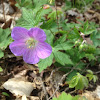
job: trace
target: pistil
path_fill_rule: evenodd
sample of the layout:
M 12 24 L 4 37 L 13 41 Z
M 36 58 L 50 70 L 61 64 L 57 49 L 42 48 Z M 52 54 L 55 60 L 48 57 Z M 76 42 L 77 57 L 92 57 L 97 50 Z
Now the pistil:
M 35 47 L 37 41 L 32 38 L 29 38 L 26 42 L 27 48 L 29 48 L 30 49 Z

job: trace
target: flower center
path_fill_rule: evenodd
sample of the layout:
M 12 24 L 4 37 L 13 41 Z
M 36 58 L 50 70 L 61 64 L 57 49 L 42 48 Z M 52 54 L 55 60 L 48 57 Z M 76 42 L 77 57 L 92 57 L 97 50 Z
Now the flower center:
M 36 43 L 38 42 L 32 38 L 29 38 L 26 42 L 27 48 L 31 48 L 30 49 L 35 47 Z

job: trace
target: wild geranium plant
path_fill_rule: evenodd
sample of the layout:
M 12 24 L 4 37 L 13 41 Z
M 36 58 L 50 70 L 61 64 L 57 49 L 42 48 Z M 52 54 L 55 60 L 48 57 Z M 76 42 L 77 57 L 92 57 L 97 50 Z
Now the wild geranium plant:
M 46 36 L 45 32 L 41 29 L 37 27 L 33 28 L 31 28 L 28 30 L 24 28 L 20 27 L 16 27 L 14 28 L 13 29 L 11 35 L 14 41 L 14 42 L 9 45 L 11 46 L 9 46 L 12 53 L 16 56 L 23 56 L 23 58 L 25 62 L 30 64 L 34 64 L 38 63 L 40 58 L 43 59 L 47 58 L 48 57 L 49 57 L 52 52 L 52 48 L 49 44 L 45 42 L 46 38 Z
M 55 0 L 51 2 L 47 0 L 44 0 L 39 2 L 36 0 L 30 3 L 28 0 L 17 0 L 19 5 L 17 5 L 22 11 L 22 16 L 16 23 L 16 27 L 12 31 L 11 35 L 14 41 L 14 42 L 10 44 L 10 49 L 12 53 L 17 56 L 23 56 L 23 58 L 25 62 L 30 64 L 34 64 L 38 63 L 39 70 L 40 72 L 42 71 L 53 64 L 57 67 L 61 67 L 64 72 L 68 73 L 71 69 L 66 70 L 67 66 L 71 68 L 75 66 L 76 69 L 71 72 L 71 74 L 69 74 L 68 79 L 69 80 L 77 73 L 83 73 L 82 71 L 76 70 L 77 68 L 81 70 L 82 70 L 86 67 L 87 63 L 84 63 L 89 61 L 91 66 L 94 64 L 90 62 L 99 62 L 98 58 L 100 58 L 100 48 L 97 48 L 100 46 L 99 41 L 100 43 L 100 36 L 99 31 L 97 31 L 98 26 L 94 23 L 89 23 L 87 20 L 86 22 L 80 21 L 80 24 L 68 22 L 68 18 L 67 20 L 63 10 L 58 10 L 55 6 Z M 85 38 L 88 34 L 89 36 L 89 37 L 92 42 L 93 43 L 88 43 Z M 27 6 L 22 4 L 26 4 L 27 1 L 30 4 Z M 49 6 L 45 9 L 44 7 L 45 5 Z M 52 7 L 53 6 L 57 9 L 53 9 Z M 85 62 L 82 60 L 86 60 Z

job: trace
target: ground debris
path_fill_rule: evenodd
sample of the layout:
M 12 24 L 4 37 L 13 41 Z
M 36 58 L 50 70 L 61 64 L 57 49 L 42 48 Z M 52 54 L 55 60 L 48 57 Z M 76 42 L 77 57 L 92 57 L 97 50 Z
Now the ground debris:
M 13 14 L 14 13 L 14 9 L 7 3 L 6 2 L 2 4 L 4 5 L 1 4 L 0 5 L 0 13 L 4 14 L 3 13 L 3 6 L 4 6 L 4 10 L 5 14 Z
M 21 95 L 19 96 L 27 95 L 25 96 L 30 96 L 31 93 L 34 87 L 33 87 L 32 83 L 26 81 L 24 77 L 20 77 L 18 78 L 14 78 L 10 79 L 3 84 L 3 87 L 8 90 L 12 93 L 14 93 L 16 96 Z
M 100 100 L 100 98 L 97 97 L 95 93 L 94 95 L 94 92 L 88 91 L 84 91 L 86 92 L 82 94 L 81 97 L 84 97 L 88 100 Z M 81 99 L 82 98 L 78 99 L 81 100 Z

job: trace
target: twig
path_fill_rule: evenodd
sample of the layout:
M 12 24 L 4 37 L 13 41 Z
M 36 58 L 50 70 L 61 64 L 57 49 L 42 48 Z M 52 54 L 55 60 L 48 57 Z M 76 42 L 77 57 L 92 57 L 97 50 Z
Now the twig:
M 51 33 L 55 36 L 51 29 L 49 29 Z
M 82 72 L 82 74 L 85 72 L 88 67 L 89 67 L 90 63 L 88 63 L 86 67 Z
M 53 70 L 50 75 L 50 79 L 51 85 L 53 83 L 52 80 L 53 72 L 54 74 L 55 70 Z
M 71 94 L 75 92 L 76 92 L 76 90 L 72 90 L 74 91 L 68 92 Z
M 82 71 L 83 69 L 76 68 L 74 67 L 75 70 Z M 64 67 L 67 69 L 72 69 L 72 67 Z
M 67 89 L 66 87 L 64 91 L 67 92 L 65 91 L 69 90 L 69 87 L 67 87 Z
M 40 76 L 41 83 L 42 81 L 42 86 L 44 93 L 46 96 L 46 100 L 48 100 L 48 94 L 45 87 L 44 82 L 43 82 L 41 77 Z
M 57 68 L 53 70 L 52 71 L 50 75 L 50 81 L 53 86 L 52 78 L 54 73 L 54 72 L 58 71 L 60 68 L 61 67 Z
M 53 75 L 55 71 L 56 70 L 53 70 L 50 75 L 50 82 L 52 86 L 53 89 L 54 88 L 54 84 L 52 80 Z M 55 91 L 52 89 L 53 93 Z M 55 96 L 55 95 L 54 94 L 54 96 Z
M 1 0 L 2 5 L 3 9 L 4 21 L 5 25 L 6 23 L 5 12 L 4 8 L 4 4 L 3 0 Z
M 59 32 L 59 25 L 58 18 L 57 9 L 56 0 L 55 1 L 55 3 L 56 15 L 57 22 L 58 30 Z
M 30 1 L 32 1 L 32 5 L 34 5 L 34 4 L 33 0 Z
M 93 73 L 95 74 L 100 74 L 100 71 L 96 72 Z
M 14 22 L 15 20 L 15 19 L 19 11 L 17 10 L 13 18 Z
M 87 8 L 86 3 L 84 0 L 82 0 L 85 6 L 85 12 Z

